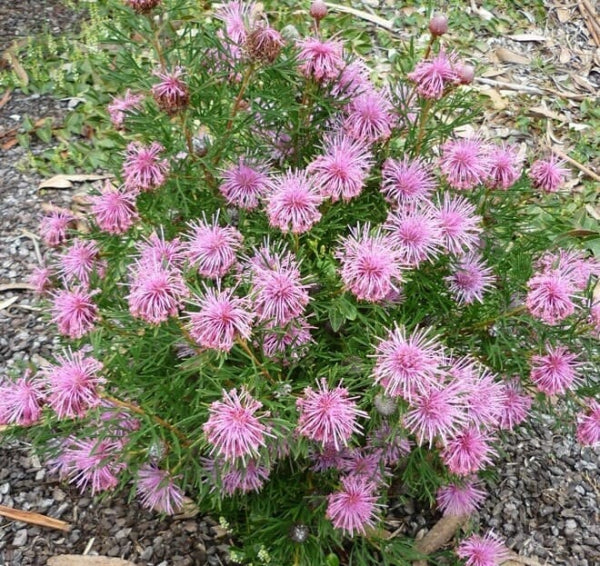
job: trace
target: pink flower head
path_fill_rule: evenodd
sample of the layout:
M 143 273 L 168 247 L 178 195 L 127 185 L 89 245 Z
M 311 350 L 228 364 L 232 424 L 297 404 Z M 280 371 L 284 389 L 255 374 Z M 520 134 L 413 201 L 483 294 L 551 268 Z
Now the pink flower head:
M 265 446 L 265 435 L 271 435 L 269 426 L 262 423 L 260 417 L 254 414 L 262 407 L 262 403 L 254 399 L 243 387 L 238 395 L 237 388 L 227 392 L 223 389 L 223 401 L 214 401 L 209 408 L 209 417 L 203 428 L 207 440 L 213 447 L 212 452 L 217 451 L 218 455 L 228 461 L 249 456 L 258 457 L 260 448 Z
M 267 193 L 269 186 L 269 179 L 266 173 L 267 166 L 259 163 L 251 165 L 247 159 L 241 157 L 236 165 L 232 165 L 222 173 L 223 182 L 219 187 L 220 191 L 226 199 L 227 203 L 248 210 L 255 210 L 258 206 L 259 202 Z
M 492 463 L 491 457 L 497 456 L 496 451 L 489 445 L 490 437 L 475 426 L 471 426 L 464 429 L 448 441 L 441 453 L 441 458 L 448 467 L 451 473 L 464 476 L 478 471 Z
M 298 399 L 296 403 L 300 413 L 297 429 L 298 433 L 325 446 L 331 444 L 338 450 L 343 446 L 347 446 L 349 440 L 353 433 L 358 433 L 363 428 L 357 423 L 357 418 L 361 417 L 368 418 L 367 412 L 358 409 L 353 397 L 349 397 L 349 391 L 340 385 L 330 390 L 324 377 L 318 384 L 317 391 L 310 387 L 305 387 L 303 397 Z
M 126 4 L 127 4 L 132 8 L 139 14 L 146 14 L 150 12 L 157 6 L 161 3 L 161 0 L 124 0 Z
M 484 184 L 488 178 L 490 165 L 486 145 L 478 138 L 448 140 L 442 147 L 442 154 L 439 161 L 440 168 L 448 184 L 453 188 L 462 190 L 474 188 L 479 185 Z
M 376 518 L 377 498 L 374 494 L 376 485 L 364 477 L 352 475 L 341 479 L 342 488 L 338 491 L 329 495 L 327 508 L 326 517 L 331 520 L 334 527 L 344 531 L 352 537 L 355 533 L 365 534 L 367 527 L 374 527 Z
M 471 304 L 476 301 L 482 303 L 484 293 L 493 286 L 495 278 L 490 267 L 486 266 L 482 257 L 476 253 L 470 252 L 456 259 L 454 266 L 454 272 L 445 278 L 450 292 L 459 304 Z
M 126 189 L 132 191 L 151 191 L 163 185 L 170 168 L 169 163 L 167 159 L 160 159 L 160 154 L 164 151 L 164 147 L 157 142 L 153 142 L 149 147 L 144 146 L 138 142 L 132 142 L 128 145 L 123 166 L 123 170 L 124 184 Z
M 345 65 L 341 73 L 334 81 L 331 86 L 331 95 L 339 99 L 349 99 L 369 89 L 374 88 L 369 79 L 369 68 L 362 60 L 355 60 Z
M 485 184 L 492 189 L 497 189 L 506 190 L 513 186 L 520 177 L 522 172 L 522 160 L 519 156 L 518 149 L 511 145 L 502 143 L 501 145 L 488 145 L 488 151 L 489 165 L 488 178 Z
M 244 46 L 250 58 L 257 61 L 261 61 L 265 63 L 273 63 L 277 58 L 284 44 L 283 38 L 279 32 L 268 25 L 260 23 L 256 25 L 247 36 Z
M 41 266 L 33 269 L 28 281 L 34 288 L 35 293 L 39 295 L 45 294 L 48 290 L 52 288 L 52 282 L 51 278 L 52 274 L 52 269 L 45 267 Z
M 341 469 L 349 476 L 360 476 L 365 478 L 378 485 L 384 483 L 384 476 L 389 476 L 389 472 L 384 469 L 383 450 L 372 450 L 364 447 L 352 449 L 345 458 Z
M 475 214 L 475 207 L 466 199 L 460 196 L 454 197 L 446 193 L 442 201 L 437 204 L 437 211 L 439 224 L 443 246 L 452 254 L 456 255 L 460 255 L 468 251 L 472 251 L 476 248 L 482 228 L 480 227 L 481 217 Z
M 331 198 L 332 203 L 342 199 L 345 203 L 356 197 L 361 193 L 369 171 L 373 164 L 372 155 L 362 142 L 352 140 L 342 134 L 336 135 L 326 140 L 325 153 L 315 158 L 307 167 L 307 171 L 311 176 L 314 185 L 319 188 L 322 196 Z
M 434 178 L 428 165 L 420 158 L 412 159 L 405 155 L 404 159 L 400 161 L 389 158 L 384 162 L 382 170 L 382 180 L 381 191 L 384 195 L 387 201 L 392 204 L 400 204 L 417 201 L 426 200 L 435 188 L 436 184 Z
M 216 11 L 215 16 L 219 19 L 224 22 L 227 36 L 235 44 L 240 45 L 245 41 L 248 33 L 248 29 L 254 26 L 254 18 L 255 4 L 237 0 L 233 0 L 226 3 Z
M 290 360 L 296 361 L 304 357 L 309 352 L 309 344 L 314 342 L 310 333 L 311 325 L 310 327 L 304 318 L 298 318 L 291 321 L 285 328 L 273 327 L 268 329 L 263 338 L 263 352 L 265 356 L 276 361 L 280 361 L 285 365 L 289 365 Z
M 242 493 L 259 492 L 270 475 L 270 470 L 265 466 L 261 465 L 254 460 L 250 460 L 244 464 L 243 469 L 234 468 L 223 474 L 222 481 L 222 487 L 225 494 L 229 496 L 234 495 L 238 491 Z
M 466 479 L 462 484 L 452 483 L 440 488 L 437 493 L 437 506 L 443 512 L 444 516 L 458 516 L 469 515 L 477 510 L 485 500 L 486 492 L 479 488 L 479 484 L 476 480 L 470 479 Z
M 412 394 L 408 412 L 404 416 L 404 426 L 416 436 L 418 444 L 423 445 L 426 441 L 430 447 L 437 436 L 444 445 L 467 421 L 467 413 L 463 394 L 464 390 L 463 385 L 454 381 L 449 384 L 428 387 L 423 391 L 418 391 Z
M 563 394 L 574 385 L 580 365 L 576 360 L 578 356 L 570 352 L 566 347 L 558 346 L 555 348 L 549 345 L 546 346 L 547 354 L 543 356 L 536 355 L 532 357 L 532 364 L 530 376 L 532 381 L 540 391 L 548 395 Z
M 68 228 L 72 228 L 76 219 L 74 215 L 66 210 L 62 209 L 52 211 L 42 218 L 39 227 L 39 232 L 44 243 L 51 247 L 55 247 L 65 242 L 68 237 Z
M 291 321 L 303 315 L 310 298 L 308 294 L 309 285 L 304 284 L 297 263 L 289 254 L 275 258 L 273 268 L 254 266 L 253 289 L 253 298 L 254 308 L 262 321 L 271 321 L 278 326 L 284 326 Z
M 499 428 L 506 430 L 511 430 L 516 426 L 525 420 L 531 407 L 532 403 L 531 397 L 525 394 L 517 380 L 513 380 L 505 383 L 505 399 L 499 421 Z
M 201 276 L 213 279 L 222 278 L 236 262 L 236 252 L 241 246 L 243 238 L 240 232 L 232 226 L 222 227 L 218 225 L 218 214 L 213 217 L 211 224 L 205 218 L 189 225 L 191 232 L 185 245 L 185 252 L 192 266 L 196 267 Z
M 586 257 L 584 253 L 579 250 L 567 249 L 569 250 L 561 249 L 556 253 L 547 252 L 537 262 L 536 267 L 545 273 L 552 272 L 557 273 L 566 280 L 570 280 L 574 291 L 584 291 L 588 285 L 591 277 L 600 275 L 600 265 L 596 259 Z
M 60 290 L 53 294 L 53 304 L 51 308 L 52 320 L 58 327 L 60 333 L 73 339 L 80 338 L 92 329 L 95 323 L 98 319 L 98 308 L 91 298 L 97 292 L 91 292 L 82 288 L 77 287 L 71 290 Z
M 106 381 L 99 373 L 103 367 L 102 363 L 87 354 L 86 350 L 81 350 L 74 352 L 67 350 L 65 354 L 56 356 L 56 364 L 43 368 L 41 372 L 45 379 L 48 391 L 48 403 L 60 418 L 80 417 L 84 416 L 89 408 L 99 405 L 98 387 Z
M 127 112 L 139 109 L 144 96 L 140 94 L 132 94 L 131 90 L 127 89 L 123 97 L 113 97 L 112 101 L 107 107 L 112 124 L 117 128 L 121 128 L 122 126 Z
M 572 299 L 574 292 L 573 284 L 570 278 L 565 276 L 555 269 L 550 271 L 536 274 L 527 282 L 528 290 L 526 301 L 526 305 L 529 311 L 532 316 L 541 320 L 550 325 L 556 325 L 563 320 L 575 312 L 575 305 Z
M 440 246 L 441 234 L 438 220 L 428 206 L 421 207 L 414 205 L 407 205 L 390 212 L 383 227 L 390 233 L 390 240 L 394 242 L 395 247 L 399 250 L 401 261 L 410 267 L 418 267 L 421 262 L 434 260 L 438 256 L 441 250 Z
M 344 66 L 342 43 L 337 41 L 323 41 L 317 38 L 309 37 L 299 41 L 300 53 L 298 54 L 299 68 L 300 72 L 307 78 L 313 78 L 319 82 L 327 82 L 337 78 Z
M 396 125 L 397 119 L 391 102 L 384 93 L 373 89 L 368 89 L 354 97 L 348 105 L 346 116 L 343 126 L 347 134 L 352 138 L 368 144 L 386 140 L 390 137 L 392 128 Z
M 151 267 L 158 263 L 172 268 L 179 271 L 183 266 L 186 256 L 184 247 L 178 237 L 171 240 L 166 240 L 161 227 L 161 235 L 154 232 L 148 237 L 135 244 L 140 256 L 139 261 L 140 265 L 148 264 Z
M 366 223 L 350 229 L 350 235 L 342 239 L 340 246 L 335 253 L 335 257 L 341 262 L 340 274 L 346 288 L 359 299 L 374 302 L 382 301 L 393 291 L 398 290 L 398 286 L 402 281 L 400 253 L 389 236 L 383 235 L 379 227 L 372 236 L 370 224 Z
M 230 351 L 233 346 L 235 339 L 239 337 L 246 340 L 250 337 L 252 320 L 254 316 L 250 311 L 248 300 L 244 298 L 234 297 L 232 288 L 222 291 L 206 288 L 204 295 L 196 299 L 200 307 L 200 311 L 189 313 L 190 319 L 188 329 L 191 337 L 202 347 L 226 352 Z
M 171 316 L 176 316 L 183 305 L 183 300 L 189 296 L 189 291 L 180 272 L 169 264 L 165 265 L 157 261 L 138 261 L 134 265 L 131 274 L 130 292 L 127 298 L 130 312 L 134 317 L 142 319 L 151 324 L 159 324 L 165 321 Z
M 454 367 L 450 366 L 449 374 L 463 384 L 465 389 L 465 403 L 469 420 L 473 424 L 484 427 L 493 427 L 499 424 L 507 400 L 505 385 L 494 379 L 494 375 L 486 369 L 468 358 L 464 358 L 454 362 Z
M 273 187 L 267 199 L 267 213 L 271 226 L 277 227 L 284 233 L 290 231 L 295 234 L 300 234 L 308 231 L 316 223 L 320 220 L 321 216 L 318 208 L 325 199 L 318 192 L 312 181 L 308 177 L 305 171 L 298 172 L 289 171 L 273 181 Z
M 417 329 L 410 334 L 406 333 L 406 328 L 397 326 L 376 346 L 375 360 L 376 364 L 373 370 L 373 376 L 376 383 L 382 385 L 385 389 L 385 394 L 391 397 L 401 397 L 410 401 L 418 391 L 426 391 L 428 387 L 436 384 L 439 380 L 440 366 L 443 359 L 440 346 L 436 341 L 435 337 L 429 337 L 427 330 Z
M 592 335 L 600 338 L 600 302 L 596 302 L 590 306 L 589 316 L 588 320 L 592 327 L 591 331 Z
M 548 193 L 553 193 L 558 191 L 569 173 L 568 169 L 564 167 L 565 163 L 559 160 L 552 154 L 548 159 L 535 161 L 532 165 L 529 172 L 529 176 L 534 187 Z
M 321 446 L 316 450 L 309 446 L 309 455 L 312 461 L 314 462 L 310 469 L 317 472 L 321 472 L 329 469 L 342 470 L 345 462 L 345 460 L 349 453 L 349 450 L 345 447 L 339 450 L 332 444 Z
M 21 426 L 29 426 L 37 422 L 40 418 L 44 402 L 46 397 L 45 388 L 45 384 L 39 379 L 31 377 L 31 372 L 27 370 L 24 376 L 14 381 L 4 381 L 0 387 L 0 424 L 13 424 Z
M 483 537 L 474 534 L 461 542 L 456 552 L 460 558 L 466 560 L 465 566 L 499 566 L 508 559 L 509 553 L 506 547 L 494 533 L 490 532 Z
M 180 487 L 176 485 L 171 475 L 166 471 L 151 465 L 144 465 L 138 470 L 137 477 L 137 493 L 143 507 L 168 515 L 172 515 L 180 511 L 183 507 L 183 493 Z
M 367 447 L 377 454 L 382 464 L 386 466 L 393 467 L 397 466 L 402 458 L 410 453 L 412 448 L 412 443 L 405 437 L 388 424 L 384 423 L 376 429 L 371 431 L 368 437 Z
M 83 492 L 87 486 L 91 485 L 93 495 L 100 492 L 115 488 L 118 484 L 118 474 L 127 466 L 121 459 L 123 452 L 123 446 L 121 442 L 106 438 L 99 440 L 95 438 L 82 440 L 70 437 L 66 440 L 62 452 L 53 462 L 53 470 L 59 472 L 62 477 L 67 478 Z
M 170 115 L 173 115 L 186 108 L 189 102 L 189 89 L 186 83 L 182 79 L 185 73 L 183 67 L 177 66 L 171 72 L 156 70 L 152 73 L 161 80 L 151 88 L 151 92 L 160 109 Z
M 118 235 L 127 232 L 132 225 L 139 220 L 136 204 L 136 198 L 135 194 L 129 193 L 114 186 L 108 179 L 100 195 L 91 196 L 91 211 L 100 230 L 112 234 Z
M 580 444 L 584 446 L 595 446 L 600 444 L 600 403 L 594 399 L 588 400 L 588 404 L 584 412 L 580 413 L 577 418 L 577 438 Z
M 76 239 L 66 251 L 59 257 L 59 271 L 67 283 L 79 282 L 85 288 L 89 287 L 91 273 L 99 266 L 99 249 L 97 243 L 93 240 L 87 240 L 87 241 Z
M 447 87 L 458 83 L 458 77 L 454 68 L 455 62 L 454 54 L 448 55 L 441 49 L 437 56 L 432 59 L 423 60 L 418 63 L 413 71 L 407 75 L 410 80 L 416 83 L 417 92 L 423 97 L 429 99 L 441 99 Z

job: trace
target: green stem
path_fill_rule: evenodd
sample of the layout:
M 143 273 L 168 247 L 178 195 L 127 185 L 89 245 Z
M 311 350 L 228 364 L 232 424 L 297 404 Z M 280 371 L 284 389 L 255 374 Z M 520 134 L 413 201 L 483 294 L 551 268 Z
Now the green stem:
M 431 99 L 427 99 L 420 114 L 419 121 L 417 137 L 415 148 L 415 157 L 419 155 L 423 141 L 425 133 L 426 126 L 428 115 L 432 105 Z
M 269 372 L 257 358 L 246 342 L 245 340 L 238 338 L 236 341 L 237 343 L 244 351 L 249 357 L 255 365 L 271 384 L 275 384 L 276 382 Z

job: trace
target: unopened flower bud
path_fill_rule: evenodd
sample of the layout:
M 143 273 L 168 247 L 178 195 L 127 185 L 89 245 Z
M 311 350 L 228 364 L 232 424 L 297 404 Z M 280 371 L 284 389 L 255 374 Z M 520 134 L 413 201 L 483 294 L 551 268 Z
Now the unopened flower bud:
M 310 9 L 310 13 L 311 17 L 315 19 L 317 22 L 324 18 L 327 14 L 328 10 L 326 4 L 321 0 L 314 0 L 311 5 Z
M 300 523 L 297 523 L 292 526 L 289 533 L 290 538 L 295 542 L 302 543 L 306 541 L 309 535 L 309 530 L 308 526 Z
M 474 80 L 475 70 L 473 66 L 468 64 L 459 63 L 455 67 L 455 71 L 459 79 L 459 83 L 464 85 L 469 84 Z
M 437 14 L 432 17 L 429 23 L 429 30 L 433 37 L 437 37 L 447 33 L 448 29 L 448 21 L 445 15 Z
M 375 396 L 374 401 L 374 405 L 377 411 L 383 416 L 391 416 L 395 412 L 397 408 L 397 404 L 394 399 L 383 394 L 380 393 Z

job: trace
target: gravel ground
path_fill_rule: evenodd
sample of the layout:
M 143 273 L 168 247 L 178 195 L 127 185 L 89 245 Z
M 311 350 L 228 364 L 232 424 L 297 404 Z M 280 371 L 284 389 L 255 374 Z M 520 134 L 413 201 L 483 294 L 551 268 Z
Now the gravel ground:
M 162 519 L 142 509 L 122 496 L 98 503 L 49 477 L 25 444 L 11 444 L 0 448 L 0 504 L 35 511 L 65 520 L 74 526 L 68 534 L 47 530 L 0 518 L 0 564 L 8 566 L 45 564 L 47 557 L 62 553 L 98 553 L 130 559 L 141 565 L 218 565 L 228 563 L 226 539 L 222 530 L 210 518 L 200 517 L 183 520 Z M 490 495 L 483 509 L 474 519 L 483 529 L 492 528 L 507 539 L 508 544 L 514 551 L 551 565 L 588 566 L 600 565 L 600 450 L 582 449 L 571 439 L 554 433 L 548 422 L 542 422 L 509 437 L 503 447 L 504 455 L 497 467 L 497 480 L 489 486 Z M 26 156 L 24 149 L 15 147 L 0 156 L 0 284 L 23 282 L 38 260 L 33 242 L 22 231 L 36 232 L 43 201 L 66 206 L 71 196 L 70 191 L 53 191 L 41 196 L 36 189 L 40 179 L 35 173 L 16 167 Z M 35 309 L 35 299 L 28 290 L 0 292 L 0 303 L 14 296 L 18 300 L 8 308 L 0 309 L 0 381 L 15 364 L 40 356 L 49 357 L 53 348 L 53 333 Z M 77 17 L 64 10 L 59 1 L 19 0 L 23 10 L 14 10 L 15 3 L 0 0 L 0 47 L 47 24 L 55 31 L 77 23 Z M 0 131 L 15 127 L 26 113 L 35 119 L 50 116 L 60 121 L 66 112 L 64 104 L 49 97 L 27 96 L 16 92 L 0 112 Z M 403 505 L 394 513 L 406 523 L 406 533 L 413 536 L 431 521 L 431 514 L 419 514 L 413 505 Z M 32 151 L 42 151 L 39 141 Z

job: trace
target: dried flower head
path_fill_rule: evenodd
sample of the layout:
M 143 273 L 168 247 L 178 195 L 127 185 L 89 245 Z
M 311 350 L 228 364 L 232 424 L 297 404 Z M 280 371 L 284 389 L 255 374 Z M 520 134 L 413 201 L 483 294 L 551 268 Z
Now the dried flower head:
M 161 80 L 151 88 L 151 92 L 160 109 L 170 115 L 173 115 L 185 109 L 189 103 L 189 89 L 186 83 L 182 79 L 185 73 L 184 67 L 176 66 L 171 72 L 160 70 L 155 70 L 153 74 Z

